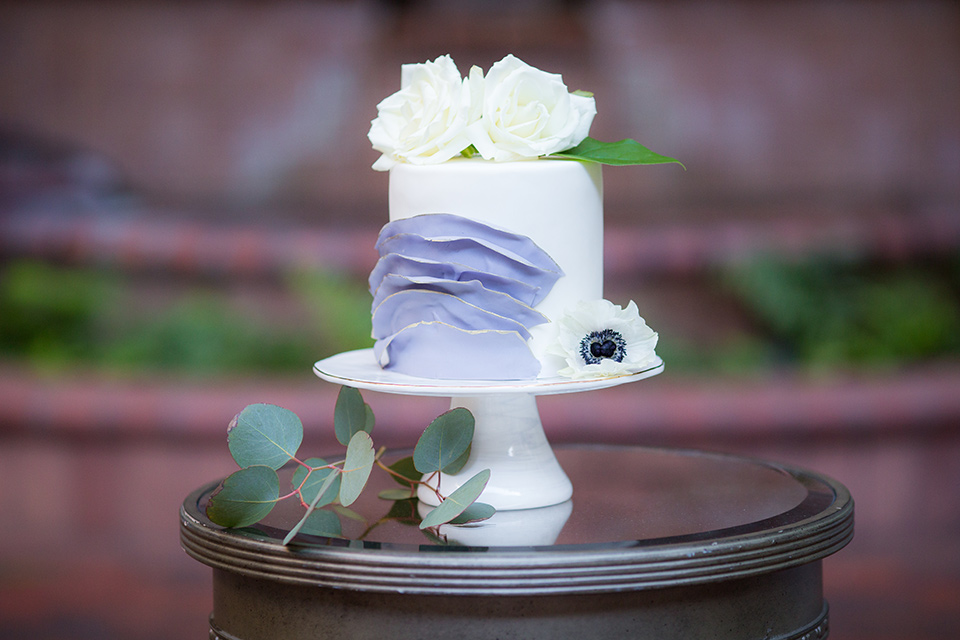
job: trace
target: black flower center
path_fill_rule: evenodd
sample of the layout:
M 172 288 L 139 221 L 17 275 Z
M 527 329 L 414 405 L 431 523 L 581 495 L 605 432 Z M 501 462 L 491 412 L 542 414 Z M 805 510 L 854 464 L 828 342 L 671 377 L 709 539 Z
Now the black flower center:
M 580 345 L 580 354 L 586 364 L 598 364 L 604 359 L 612 359 L 617 362 L 622 362 L 626 354 L 626 343 L 621 334 L 613 329 L 592 332 L 582 339 Z
M 592 342 L 590 345 L 590 351 L 593 356 L 599 358 L 612 358 L 616 352 L 616 344 L 611 340 L 607 340 L 601 343 L 599 342 Z

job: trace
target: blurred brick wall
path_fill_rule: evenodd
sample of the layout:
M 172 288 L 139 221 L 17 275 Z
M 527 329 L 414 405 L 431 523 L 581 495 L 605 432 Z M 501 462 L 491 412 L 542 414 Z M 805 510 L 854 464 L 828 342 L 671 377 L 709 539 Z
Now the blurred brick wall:
M 400 64 L 452 53 L 464 73 L 475 62 L 485 68 L 509 51 L 542 68 L 563 73 L 569 86 L 595 90 L 600 112 L 592 133 L 601 138 L 635 137 L 656 150 L 684 159 L 688 172 L 671 167 L 606 171 L 608 212 L 643 220 L 720 209 L 742 215 L 773 215 L 784 201 L 840 211 L 863 205 L 900 208 L 955 200 L 960 192 L 960 9 L 954 2 L 656 3 L 515 3 L 485 11 L 463 2 L 180 3 L 17 2 L 0 7 L 0 125 L 102 153 L 116 163 L 142 194 L 191 207 L 237 207 L 297 210 L 328 222 L 358 218 L 378 224 L 385 201 L 385 178 L 368 169 L 375 157 L 365 137 L 377 101 L 397 88 Z
M 136 186 L 147 192 L 190 203 L 246 201 L 256 205 L 297 198 L 313 202 L 337 188 L 343 175 L 364 164 L 361 145 L 347 145 L 342 141 L 362 135 L 364 123 L 356 118 L 354 105 L 359 103 L 369 30 L 364 9 L 345 2 L 327 5 L 110 3 L 13 3 L 0 10 L 0 95 L 0 122 L 98 151 L 118 163 Z

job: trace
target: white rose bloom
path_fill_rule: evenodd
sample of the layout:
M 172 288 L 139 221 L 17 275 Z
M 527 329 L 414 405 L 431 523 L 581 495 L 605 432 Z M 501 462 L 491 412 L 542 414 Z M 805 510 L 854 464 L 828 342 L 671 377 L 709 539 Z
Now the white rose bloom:
M 638 311 L 636 304 L 632 301 L 624 309 L 606 300 L 595 300 L 581 303 L 564 315 L 558 322 L 558 341 L 548 350 L 553 354 L 565 359 L 568 366 L 558 372 L 562 376 L 578 379 L 624 375 L 640 372 L 657 364 L 655 349 L 659 335 L 648 327 Z
M 518 160 L 543 156 L 573 148 L 587 136 L 596 111 L 594 98 L 569 93 L 560 75 L 544 72 L 526 64 L 510 54 L 491 67 L 483 81 L 482 118 L 472 123 L 469 130 L 470 141 L 484 158 L 500 161 Z M 475 102 L 480 96 L 473 95 Z
M 451 57 L 447 54 L 431 62 L 402 65 L 400 90 L 377 104 L 378 117 L 372 121 L 368 137 L 374 148 L 383 154 L 373 165 L 373 169 L 386 171 L 399 162 L 418 164 L 435 164 L 444 162 L 461 153 L 470 143 L 465 133 L 470 109 L 470 85 L 464 81 Z

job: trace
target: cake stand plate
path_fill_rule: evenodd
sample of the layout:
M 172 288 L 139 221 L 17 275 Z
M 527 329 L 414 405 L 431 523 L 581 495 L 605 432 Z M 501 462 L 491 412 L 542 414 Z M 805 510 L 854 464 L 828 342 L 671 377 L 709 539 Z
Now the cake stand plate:
M 490 478 L 479 500 L 495 507 L 498 511 L 540 508 L 563 503 L 571 497 L 573 489 L 570 481 L 558 462 L 544 432 L 536 402 L 536 396 L 597 390 L 645 379 L 663 372 L 664 364 L 659 360 L 648 369 L 632 374 L 613 377 L 578 380 L 559 377 L 516 381 L 436 380 L 419 378 L 381 369 L 377 363 L 372 348 L 342 353 L 317 362 L 313 369 L 322 380 L 366 390 L 406 395 L 451 397 L 451 408 L 465 407 L 472 412 L 476 422 L 469 462 L 456 474 L 440 474 L 440 491 L 447 496 L 480 471 L 490 468 Z M 435 506 L 438 502 L 433 492 L 422 486 L 418 496 L 422 503 Z
M 453 397 L 510 394 L 546 395 L 598 390 L 633 382 L 655 376 L 663 371 L 665 364 L 658 358 L 649 368 L 636 373 L 610 377 L 576 380 L 559 376 L 526 380 L 491 381 L 485 380 L 437 380 L 416 377 L 382 369 L 377 363 L 372 349 L 362 349 L 338 354 L 317 362 L 314 366 L 314 371 L 321 379 L 334 383 L 372 391 L 404 395 Z

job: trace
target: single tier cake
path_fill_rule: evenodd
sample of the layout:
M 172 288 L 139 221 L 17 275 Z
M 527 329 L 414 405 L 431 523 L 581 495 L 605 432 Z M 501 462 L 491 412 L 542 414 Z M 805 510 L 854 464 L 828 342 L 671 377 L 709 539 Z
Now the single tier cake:
M 510 380 L 570 376 L 621 375 L 638 371 L 655 360 L 656 334 L 645 325 L 632 303 L 624 310 L 603 300 L 603 191 L 600 161 L 591 159 L 589 145 L 607 145 L 586 137 L 595 112 L 593 96 L 569 92 L 558 75 L 541 72 L 509 55 L 484 74 L 476 67 L 463 79 L 447 55 L 433 62 L 403 66 L 401 90 L 381 102 L 369 136 L 376 149 L 384 153 L 373 168 L 389 171 L 389 220 L 376 241 L 380 259 L 369 277 L 375 357 L 381 367 L 417 377 L 450 380 Z M 662 162 L 669 161 L 630 141 L 634 145 Z

